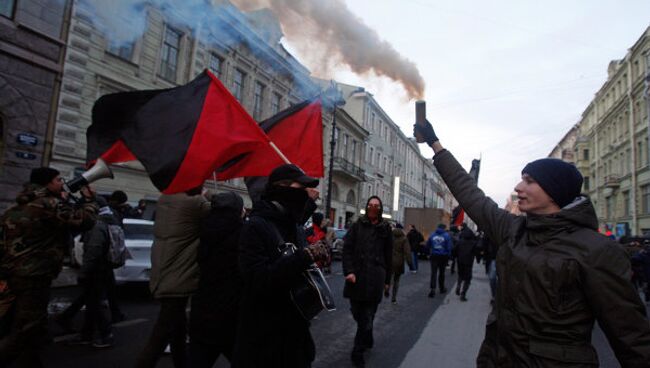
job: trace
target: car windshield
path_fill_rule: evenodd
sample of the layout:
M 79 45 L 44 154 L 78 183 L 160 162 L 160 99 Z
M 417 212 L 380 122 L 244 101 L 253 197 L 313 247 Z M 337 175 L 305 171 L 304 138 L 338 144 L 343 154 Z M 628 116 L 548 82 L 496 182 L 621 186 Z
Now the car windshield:
M 153 233 L 153 226 L 149 224 L 124 224 L 125 238 L 133 240 L 154 240 Z

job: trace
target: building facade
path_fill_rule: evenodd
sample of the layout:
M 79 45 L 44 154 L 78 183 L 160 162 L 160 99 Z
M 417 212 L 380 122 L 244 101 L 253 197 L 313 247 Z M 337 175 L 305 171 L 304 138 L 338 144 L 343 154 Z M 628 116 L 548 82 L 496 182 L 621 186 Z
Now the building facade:
M 213 72 L 256 120 L 260 121 L 291 105 L 317 94 L 318 88 L 310 79 L 309 71 L 287 52 L 279 42 L 282 35 L 277 24 L 267 11 L 258 11 L 244 14 L 228 3 L 215 2 L 207 11 L 213 13 L 209 18 L 219 25 L 220 34 L 209 28 L 194 29 L 151 5 L 145 5 L 146 23 L 144 32 L 129 43 L 114 44 L 96 23 L 92 8 L 85 6 L 83 2 L 75 2 L 72 12 L 58 113 L 56 119 L 51 165 L 70 178 L 82 171 L 85 163 L 86 147 L 85 131 L 91 123 L 91 113 L 94 102 L 104 94 L 123 91 L 168 88 L 187 83 L 206 68 Z M 138 163 L 128 163 L 114 167 L 115 179 L 99 181 L 95 184 L 99 192 L 110 192 L 117 189 L 124 190 L 133 202 L 141 198 L 155 200 L 160 194 Z M 242 178 L 220 183 L 206 183 L 207 188 L 238 191 L 245 196 L 247 208 L 251 206 Z
M 611 230 L 618 236 L 650 233 L 650 168 L 648 139 L 650 122 L 648 111 L 648 84 L 650 80 L 650 28 L 647 28 L 622 59 L 610 62 L 608 69 L 608 78 L 582 114 L 581 120 L 578 122 L 574 147 L 574 162 L 584 177 L 583 192 L 589 194 L 595 206 L 601 231 Z
M 17 193 L 21 190 L 24 183 L 28 182 L 31 169 L 48 164 L 52 138 L 51 129 L 57 106 L 58 95 L 66 43 L 65 39 L 69 17 L 70 1 L 59 1 L 45 2 L 33 0 L 9 0 L 0 2 L 0 199 L 0 210 L 3 210 L 13 203 Z

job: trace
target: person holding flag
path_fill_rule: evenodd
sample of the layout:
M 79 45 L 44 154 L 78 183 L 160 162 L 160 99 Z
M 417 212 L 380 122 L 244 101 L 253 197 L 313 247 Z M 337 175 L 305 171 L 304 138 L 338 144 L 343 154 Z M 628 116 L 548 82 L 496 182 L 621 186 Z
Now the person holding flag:
M 430 123 L 422 118 L 413 128 L 418 142 L 426 142 L 434 151 L 434 165 L 455 197 L 466 212 L 500 249 L 497 254 L 498 291 L 495 304 L 488 320 L 485 337 L 477 359 L 477 367 L 581 367 L 598 365 L 598 358 L 591 341 L 594 323 L 598 321 L 621 365 L 625 367 L 650 367 L 650 326 L 644 306 L 630 281 L 630 263 L 624 251 L 617 243 L 597 232 L 598 220 L 591 200 L 580 192 L 584 180 L 575 166 L 557 159 L 545 158 L 530 162 L 521 171 L 522 181 L 515 186 L 520 209 L 527 216 L 515 216 L 502 209 L 479 189 L 476 182 L 441 144 Z

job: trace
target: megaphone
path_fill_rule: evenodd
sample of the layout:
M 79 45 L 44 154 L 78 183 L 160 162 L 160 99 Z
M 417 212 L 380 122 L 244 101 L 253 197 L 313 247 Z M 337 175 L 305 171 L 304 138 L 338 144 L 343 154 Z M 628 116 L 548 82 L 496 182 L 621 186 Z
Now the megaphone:
M 72 193 L 76 192 L 82 188 L 82 187 L 100 179 L 107 178 L 113 179 L 114 175 L 108 165 L 100 158 L 98 158 L 94 166 L 87 171 L 81 174 L 81 176 L 75 178 L 65 184 L 68 192 Z

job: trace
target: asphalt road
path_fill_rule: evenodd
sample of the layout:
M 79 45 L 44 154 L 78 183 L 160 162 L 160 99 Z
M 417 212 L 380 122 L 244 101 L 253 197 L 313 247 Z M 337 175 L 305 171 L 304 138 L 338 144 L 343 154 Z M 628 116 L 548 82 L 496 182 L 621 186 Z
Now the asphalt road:
M 425 260 L 417 274 L 403 274 L 396 306 L 385 300 L 379 306 L 375 321 L 375 346 L 366 356 L 367 366 L 381 368 L 414 366 L 413 361 L 428 367 L 439 366 L 431 361 L 432 349 L 439 350 L 445 361 L 458 362 L 444 365 L 448 367 L 466 367 L 468 362 L 472 362 L 483 335 L 485 319 L 489 310 L 489 296 L 483 266 L 475 265 L 475 277 L 468 296 L 470 300 L 460 305 L 456 295 L 436 295 L 434 299 L 427 298 L 430 270 Z M 85 346 L 66 346 L 64 342 L 72 335 L 62 335 L 62 331 L 54 322 L 50 323 L 51 331 L 57 343 L 48 346 L 43 355 L 45 367 L 60 368 L 90 367 L 94 368 L 115 367 L 132 367 L 136 357 L 148 337 L 159 308 L 156 302 L 149 296 L 146 285 L 124 285 L 119 288 L 120 304 L 129 319 L 114 326 L 116 343 L 114 347 L 100 350 Z M 356 327 L 349 310 L 349 302 L 342 297 L 343 283 L 340 262 L 335 262 L 328 280 L 335 295 L 337 310 L 332 312 L 323 312 L 313 321 L 311 330 L 317 347 L 317 353 L 313 368 L 338 367 L 350 367 L 349 358 Z M 602 368 L 614 368 L 619 366 L 600 330 L 595 329 L 593 341 L 599 353 Z M 52 314 L 71 301 L 78 290 L 74 288 L 54 289 L 53 302 L 50 307 Z M 166 353 L 159 363 L 158 367 L 172 367 L 170 356 Z M 447 288 L 452 290 L 456 277 L 447 273 Z M 229 367 L 227 361 L 221 357 L 214 367 Z M 78 327 L 81 323 L 81 313 L 76 320 Z

